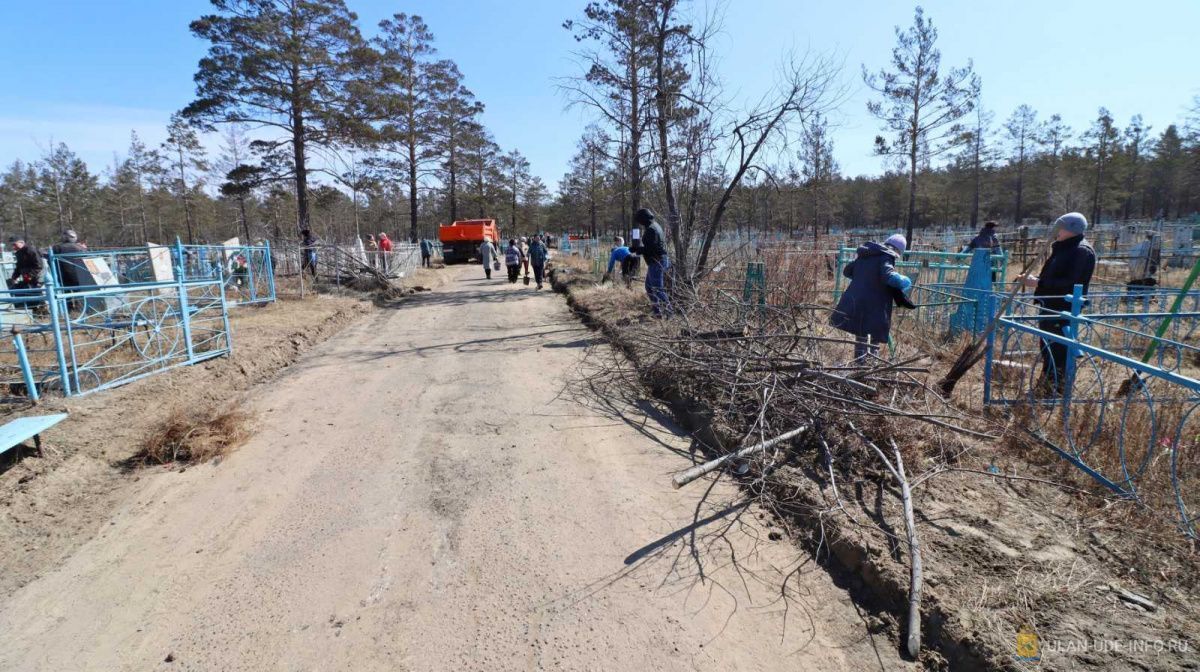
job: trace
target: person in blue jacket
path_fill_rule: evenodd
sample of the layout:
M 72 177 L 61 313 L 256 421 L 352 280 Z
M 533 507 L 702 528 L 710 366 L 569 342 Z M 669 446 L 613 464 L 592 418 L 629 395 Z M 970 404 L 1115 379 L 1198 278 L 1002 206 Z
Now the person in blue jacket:
M 855 359 L 859 360 L 878 353 L 880 344 L 887 344 L 889 340 L 893 302 L 911 307 L 904 295 L 912 286 L 912 280 L 895 270 L 895 263 L 906 248 L 906 239 L 901 234 L 894 234 L 883 243 L 868 242 L 858 248 L 856 258 L 843 269 L 843 275 L 850 279 L 850 284 L 841 297 L 831 319 L 832 326 L 855 336 Z
M 640 262 L 640 256 L 627 247 L 622 237 L 618 236 L 614 240 L 614 246 L 611 251 L 607 268 L 602 281 L 611 281 L 613 272 L 617 265 L 620 264 L 621 276 L 627 288 L 635 276 Z

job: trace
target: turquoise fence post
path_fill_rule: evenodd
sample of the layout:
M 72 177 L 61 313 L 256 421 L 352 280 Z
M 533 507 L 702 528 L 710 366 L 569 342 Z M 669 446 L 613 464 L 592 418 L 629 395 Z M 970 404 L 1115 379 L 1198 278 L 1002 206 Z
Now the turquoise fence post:
M 755 298 L 760 318 L 765 314 L 766 302 L 766 275 L 765 262 L 747 262 L 743 293 L 743 311 Z
M 50 314 L 51 327 L 53 331 L 55 348 L 63 396 L 70 396 L 71 390 L 62 335 L 61 314 L 57 292 L 57 267 L 53 250 L 52 248 L 48 255 L 48 270 L 53 272 L 46 272 L 45 292 Z
M 254 304 L 257 300 L 257 291 L 254 276 L 254 246 L 250 245 L 245 248 L 245 256 L 244 260 L 246 269 L 246 281 L 248 285 L 249 296 L 250 298 L 249 302 Z
M 845 257 L 848 249 L 843 247 L 838 249 L 835 276 L 834 301 L 839 300 L 842 292 L 843 272 L 846 261 Z
M 267 273 L 270 301 L 275 301 L 277 297 L 276 290 L 273 254 L 269 240 L 263 242 L 265 248 L 264 259 L 264 271 Z
M 187 287 L 183 273 L 180 273 L 176 280 L 180 313 L 179 318 L 182 326 L 188 360 L 192 364 L 195 360 L 194 346 L 192 340 L 190 317 L 190 310 L 187 292 Z M 184 255 L 185 251 L 181 242 L 177 237 L 177 246 L 179 258 L 186 263 Z M 222 281 L 222 295 L 224 293 Z
M 1063 395 L 1064 417 L 1067 415 L 1076 371 L 1076 358 L 1079 350 L 1075 344 L 1079 339 L 1079 317 L 1084 306 L 1083 287 L 1080 283 L 1073 286 L 1073 292 L 1070 299 L 1071 307 L 1068 336 L 1071 342 L 1067 347 L 1067 355 L 1064 374 L 1065 375 Z
M 29 398 L 35 402 L 39 401 L 39 394 L 28 358 L 26 349 L 23 338 L 21 333 L 14 331 L 13 338 L 15 348 L 23 379 Z

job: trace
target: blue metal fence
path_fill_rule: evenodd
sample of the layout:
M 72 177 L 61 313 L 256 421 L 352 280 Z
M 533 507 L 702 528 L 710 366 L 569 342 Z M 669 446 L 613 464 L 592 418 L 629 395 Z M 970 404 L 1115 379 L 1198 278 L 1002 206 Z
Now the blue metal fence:
M 35 289 L 0 289 L 0 327 L 6 335 L 0 339 L 0 382 L 10 395 L 35 399 L 48 390 L 73 397 L 112 387 L 175 367 L 193 364 L 232 352 L 232 341 L 228 310 L 230 305 L 263 303 L 275 300 L 273 263 L 270 246 L 189 246 L 178 244 L 170 247 L 153 246 L 49 255 L 45 284 Z
M 1036 434 L 1052 450 L 1106 487 L 1161 513 L 1173 505 L 1181 529 L 1194 538 L 1200 535 L 1200 416 L 1195 412 L 1200 405 L 1200 348 L 1166 336 L 1158 339 L 1149 328 L 1164 317 L 1139 314 L 1086 315 L 1082 286 L 1076 286 L 1068 311 L 1052 312 L 1025 301 L 1017 301 L 1012 312 L 997 319 L 997 328 L 990 334 L 984 373 L 984 399 L 986 404 L 1007 406 L 1022 415 L 1022 425 Z M 1159 359 L 1143 362 L 1140 357 L 1152 342 L 1158 345 Z M 1104 297 L 1095 297 L 1098 305 L 1104 305 Z
M 83 251 L 63 254 L 47 253 L 47 272 L 59 287 L 93 288 L 119 286 L 130 288 L 151 284 L 176 281 L 219 280 L 228 296 L 226 301 L 232 305 L 268 303 L 276 299 L 274 261 L 270 245 L 185 245 L 177 241 L 173 246 L 148 246 Z

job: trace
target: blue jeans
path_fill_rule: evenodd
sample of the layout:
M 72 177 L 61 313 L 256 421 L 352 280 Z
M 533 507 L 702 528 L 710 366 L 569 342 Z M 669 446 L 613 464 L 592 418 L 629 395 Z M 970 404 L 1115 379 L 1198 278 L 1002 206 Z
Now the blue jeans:
M 645 282 L 645 289 L 651 303 L 654 315 L 670 314 L 670 304 L 664 284 L 665 274 L 670 268 L 670 261 L 665 257 L 660 260 L 648 261 Z

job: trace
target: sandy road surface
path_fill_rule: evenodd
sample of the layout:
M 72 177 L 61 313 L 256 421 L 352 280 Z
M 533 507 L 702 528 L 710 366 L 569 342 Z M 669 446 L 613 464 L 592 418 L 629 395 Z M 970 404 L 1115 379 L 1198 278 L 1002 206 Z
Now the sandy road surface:
M 221 464 L 150 475 L 99 534 L 63 565 L 20 590 L 0 610 L 0 670 L 860 670 L 898 667 L 890 641 L 871 639 L 853 605 L 821 570 L 803 564 L 787 583 L 787 599 L 781 598 L 781 579 L 797 567 L 799 554 L 785 542 L 770 541 L 751 509 L 729 506 L 738 496 L 732 487 L 671 491 L 666 475 L 687 463 L 676 453 L 688 443 L 646 416 L 656 415 L 649 405 L 580 403 L 580 363 L 604 353 L 555 296 L 476 277 L 476 267 L 449 270 L 458 278 L 442 290 L 370 317 L 317 350 L 256 396 L 258 435 Z

